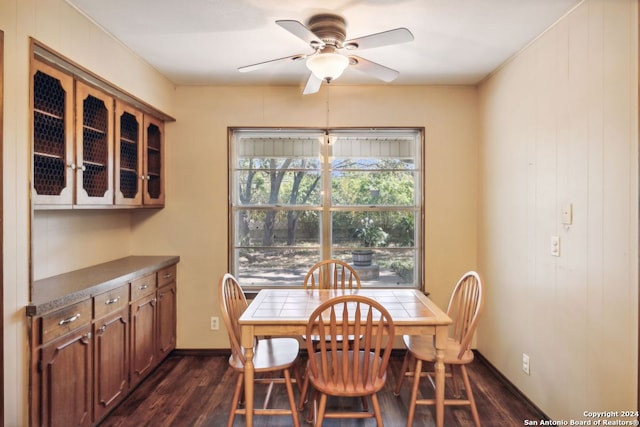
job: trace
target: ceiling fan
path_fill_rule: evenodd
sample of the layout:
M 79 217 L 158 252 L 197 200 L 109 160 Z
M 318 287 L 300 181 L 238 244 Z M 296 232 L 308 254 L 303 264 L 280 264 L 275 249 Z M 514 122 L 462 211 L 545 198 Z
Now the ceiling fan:
M 241 72 L 247 72 L 255 70 L 264 66 L 282 62 L 306 60 L 307 68 L 311 71 L 304 89 L 303 94 L 311 94 L 317 92 L 320 88 L 322 81 L 329 83 L 338 78 L 348 66 L 389 83 L 398 76 L 399 72 L 387 67 L 349 53 L 349 51 L 360 50 L 408 42 L 414 39 L 413 35 L 407 28 L 398 28 L 357 38 L 346 40 L 346 21 L 339 15 L 325 13 L 312 16 L 307 26 L 295 20 L 277 20 L 275 23 L 307 43 L 314 51 L 308 54 L 298 54 L 237 68 Z

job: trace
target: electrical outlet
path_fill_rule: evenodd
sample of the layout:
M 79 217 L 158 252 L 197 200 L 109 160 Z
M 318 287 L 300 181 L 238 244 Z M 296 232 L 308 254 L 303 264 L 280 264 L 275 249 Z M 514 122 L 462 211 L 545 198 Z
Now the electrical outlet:
M 219 318 L 215 316 L 212 316 L 210 319 L 210 329 L 213 330 L 219 330 Z
M 522 369 L 525 374 L 530 375 L 530 359 L 528 355 L 524 353 L 522 355 Z

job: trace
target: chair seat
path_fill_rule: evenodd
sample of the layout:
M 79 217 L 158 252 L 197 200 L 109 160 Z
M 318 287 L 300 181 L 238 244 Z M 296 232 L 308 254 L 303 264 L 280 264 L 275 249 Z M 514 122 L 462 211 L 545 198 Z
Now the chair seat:
M 281 369 L 285 369 L 293 365 L 299 353 L 299 343 L 297 339 L 293 338 L 269 338 L 258 340 L 254 348 L 254 370 L 256 373 Z M 229 363 L 232 368 L 243 373 L 244 367 L 241 360 L 231 355 L 229 359 Z
M 416 336 L 404 335 L 403 340 L 408 351 L 416 358 L 426 361 L 436 361 L 436 353 L 432 336 Z M 474 360 L 474 356 L 473 351 L 469 350 L 465 351 L 461 359 L 457 357 L 460 351 L 460 344 L 453 339 L 449 337 L 444 354 L 444 364 L 467 364 Z
M 358 396 L 369 395 L 380 390 L 384 386 L 386 379 L 386 371 L 381 376 L 373 378 L 373 382 L 367 381 L 363 384 L 361 379 L 355 382 L 351 381 L 343 381 L 343 374 L 342 351 L 336 351 L 334 355 L 333 352 L 327 352 L 327 359 L 326 364 L 330 367 L 334 356 L 340 361 L 337 365 L 338 372 L 332 372 L 326 376 L 314 377 L 312 369 L 307 369 L 307 373 L 312 384 L 318 391 L 336 396 Z M 364 366 L 365 358 L 369 356 L 370 366 L 373 366 L 374 362 L 376 356 L 371 352 L 365 351 L 358 351 L 361 366 Z M 318 366 L 323 366 L 322 353 L 318 351 L 312 355 Z M 353 366 L 354 351 L 348 351 L 348 367 Z M 346 374 L 350 377 L 353 373 L 352 371 Z M 379 358 L 378 363 L 381 363 L 381 358 Z M 366 372 L 363 374 L 367 375 L 370 373 Z

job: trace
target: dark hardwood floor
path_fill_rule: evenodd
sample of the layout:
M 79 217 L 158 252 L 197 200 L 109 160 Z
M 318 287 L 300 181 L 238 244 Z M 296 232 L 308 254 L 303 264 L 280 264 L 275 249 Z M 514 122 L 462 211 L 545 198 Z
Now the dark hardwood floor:
M 228 366 L 227 355 L 207 355 L 177 351 L 169 357 L 101 423 L 101 427 L 130 426 L 182 426 L 189 427 L 202 426 L 213 427 L 226 426 L 236 375 Z M 499 378 L 481 356 L 476 358 L 468 370 L 483 427 L 523 426 L 525 420 L 539 420 L 544 416 L 525 400 L 512 391 L 511 387 Z M 393 392 L 402 362 L 402 354 L 392 356 L 386 386 L 378 395 L 386 427 L 405 427 L 410 382 L 405 381 L 401 397 L 394 397 Z M 469 407 L 446 407 L 445 412 L 445 426 L 473 426 Z M 256 427 L 276 427 L 293 425 L 290 417 L 270 417 L 258 416 L 254 418 Z M 432 407 L 418 406 L 414 425 L 423 427 L 434 426 L 434 411 Z M 325 420 L 324 425 L 329 427 L 376 426 L 375 420 L 337 420 Z M 284 386 L 275 386 L 270 406 L 287 406 Z M 433 391 L 428 381 L 423 379 L 420 390 L 423 395 L 432 395 Z M 256 386 L 256 404 L 260 404 L 261 392 L 266 386 Z M 234 426 L 245 426 L 244 418 L 237 415 Z M 306 409 L 300 416 L 301 426 L 305 426 Z M 360 405 L 359 399 L 348 399 L 349 404 Z M 346 404 L 331 399 L 329 405 Z

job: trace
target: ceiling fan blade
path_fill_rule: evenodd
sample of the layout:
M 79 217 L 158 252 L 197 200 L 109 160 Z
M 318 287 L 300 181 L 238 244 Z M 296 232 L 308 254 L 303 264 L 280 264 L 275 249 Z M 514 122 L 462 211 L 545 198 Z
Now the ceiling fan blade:
M 303 92 L 304 95 L 311 94 L 318 92 L 321 86 L 322 80 L 317 77 L 312 73 L 310 73 L 310 74 L 304 89 Z
M 237 71 L 244 72 L 249 72 L 263 67 L 281 62 L 294 61 L 300 60 L 305 58 L 309 55 L 303 54 L 297 54 L 290 56 L 276 59 L 262 62 L 250 65 L 239 67 Z
M 294 20 L 277 20 L 276 23 L 286 30 L 301 39 L 314 48 L 318 48 L 323 47 L 325 43 L 319 38 L 310 30 L 304 25 L 298 21 Z
M 407 28 L 398 28 L 386 31 L 365 36 L 345 41 L 342 45 L 348 49 L 367 49 L 384 46 L 408 42 L 415 40 L 413 35 Z
M 350 67 L 362 72 L 368 74 L 381 80 L 386 82 L 390 82 L 394 80 L 399 74 L 399 72 L 387 67 L 365 59 L 360 57 L 351 55 L 349 56 L 350 60 Z

